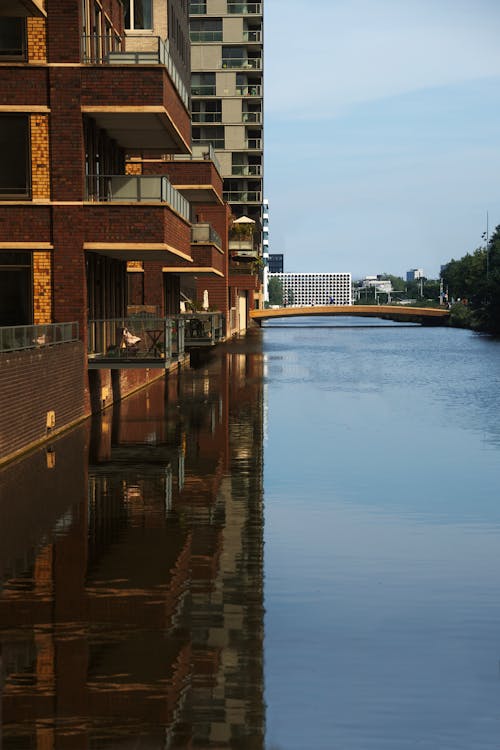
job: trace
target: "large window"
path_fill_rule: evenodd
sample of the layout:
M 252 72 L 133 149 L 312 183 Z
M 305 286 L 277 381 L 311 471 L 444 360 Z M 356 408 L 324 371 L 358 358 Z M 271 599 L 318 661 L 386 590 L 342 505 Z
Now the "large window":
M 26 60 L 26 24 L 24 18 L 0 17 L 0 61 L 15 60 Z
M 24 199 L 30 197 L 31 190 L 30 169 L 30 155 L 29 142 L 30 136 L 28 115 L 20 115 L 0 114 L 0 199 L 7 200 Z
M 124 5 L 124 18 L 125 28 L 129 30 L 153 29 L 152 18 L 152 0 L 125 0 Z
M 33 324 L 32 299 L 32 254 L 28 252 L 0 251 L 0 326 L 23 325 Z

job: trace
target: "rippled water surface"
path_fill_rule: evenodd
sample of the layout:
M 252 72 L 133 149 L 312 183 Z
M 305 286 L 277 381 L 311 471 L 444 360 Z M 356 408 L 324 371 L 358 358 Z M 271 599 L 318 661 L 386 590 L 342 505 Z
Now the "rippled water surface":
M 150 386 L 94 420 L 0 472 L 0 746 L 4 750 L 168 750 L 173 748 L 215 750 L 498 750 L 500 743 L 500 343 L 465 331 L 319 319 L 271 324 L 246 339 L 230 343 L 192 369 Z
M 352 329 L 323 320 L 307 328 L 283 324 L 265 329 L 266 388 L 265 495 L 266 517 L 266 671 L 267 734 L 270 747 L 301 750 L 305 748 L 470 750 L 500 747 L 500 343 L 459 330 L 393 326 L 365 327 L 354 320 Z

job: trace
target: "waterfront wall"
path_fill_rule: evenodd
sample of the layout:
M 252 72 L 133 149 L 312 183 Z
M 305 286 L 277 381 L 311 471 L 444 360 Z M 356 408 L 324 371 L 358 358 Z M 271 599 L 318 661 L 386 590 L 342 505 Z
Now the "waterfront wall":
M 83 345 L 80 341 L 52 346 L 0 354 L 0 392 L 2 396 L 2 409 L 0 413 L 0 464 L 12 458 L 80 421 L 90 414 L 90 397 L 86 374 L 86 359 Z
M 0 415 L 0 466 L 15 459 L 22 454 L 51 439 L 90 416 L 108 407 L 165 375 L 165 371 L 160 369 L 98 370 L 87 372 L 86 356 L 82 342 L 72 342 L 53 346 L 0 354 L 0 392 L 2 396 L 2 409 Z

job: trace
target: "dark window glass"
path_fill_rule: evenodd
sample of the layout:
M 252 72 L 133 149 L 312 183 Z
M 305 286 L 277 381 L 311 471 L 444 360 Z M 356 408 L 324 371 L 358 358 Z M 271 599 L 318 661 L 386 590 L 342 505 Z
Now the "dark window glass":
M 7 252 L 0 252 L 0 326 L 23 325 L 32 324 L 32 275 L 31 268 L 32 254 L 27 252 Z
M 6 199 L 25 198 L 29 197 L 30 191 L 29 144 L 29 121 L 27 115 L 0 115 L 0 198 Z
M 20 18 L 0 17 L 0 60 L 11 59 L 26 59 L 26 27 L 24 18 Z

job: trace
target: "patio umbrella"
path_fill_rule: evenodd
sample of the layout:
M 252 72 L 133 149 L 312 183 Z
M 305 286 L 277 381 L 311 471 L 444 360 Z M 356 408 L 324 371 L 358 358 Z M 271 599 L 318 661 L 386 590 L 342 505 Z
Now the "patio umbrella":
M 208 290 L 205 289 L 203 293 L 203 300 L 202 307 L 204 310 L 208 310 L 209 304 L 208 294 Z

